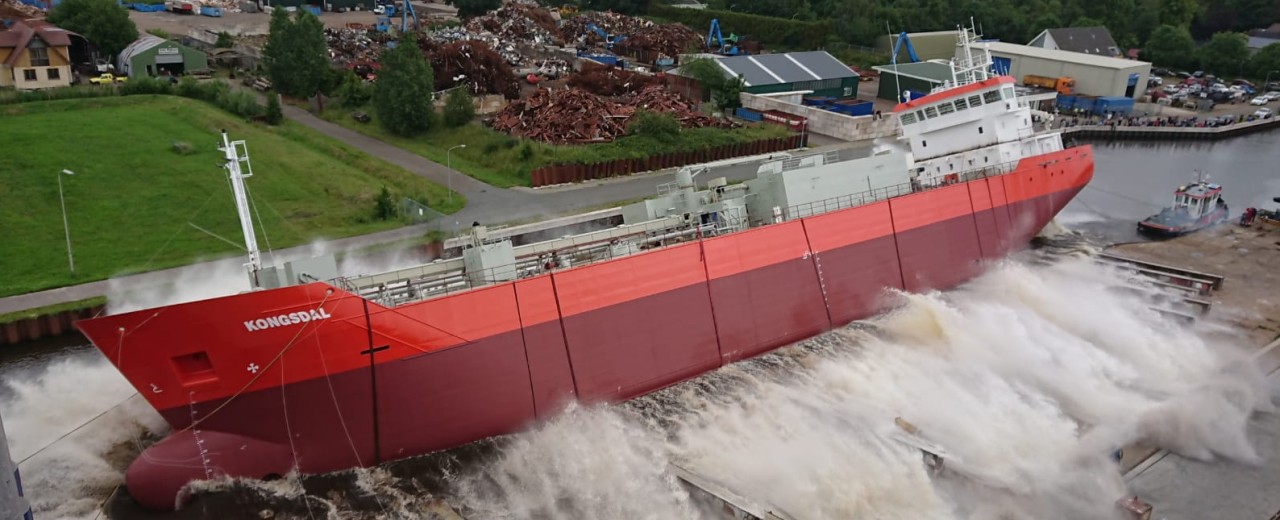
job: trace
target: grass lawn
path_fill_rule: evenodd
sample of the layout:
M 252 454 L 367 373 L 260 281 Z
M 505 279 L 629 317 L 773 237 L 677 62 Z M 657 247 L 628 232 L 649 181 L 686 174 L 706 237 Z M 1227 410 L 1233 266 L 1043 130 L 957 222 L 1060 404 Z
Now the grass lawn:
M 0 138 L 9 152 L 0 156 L 0 297 L 102 279 L 118 274 L 168 268 L 201 259 L 242 254 L 242 250 L 200 231 L 194 225 L 237 243 L 243 241 L 218 145 L 220 129 L 226 129 L 233 140 L 246 140 L 255 175 L 246 182 L 259 214 L 258 242 L 278 249 L 318 239 L 350 236 L 403 226 L 400 220 L 374 220 L 374 199 L 384 185 L 397 201 L 405 195 L 449 214 L 466 204 L 460 195 L 449 206 L 445 188 L 292 122 L 274 128 L 250 123 L 202 102 L 172 96 L 134 96 L 38 102 L 0 107 Z M 74 278 L 69 272 L 57 181 L 61 176 L 76 266 Z M 174 142 L 188 143 L 193 150 L 186 154 L 175 151 Z M 76 172 L 71 176 L 57 174 L 65 168 Z
M 697 149 L 788 135 L 787 130 L 775 125 L 755 125 L 732 130 L 702 128 L 681 130 L 680 138 L 674 142 L 661 143 L 645 137 L 629 136 L 610 143 L 567 146 L 550 145 L 512 137 L 475 123 L 452 129 L 441 126 L 417 137 L 400 137 L 384 131 L 379 125 L 371 107 L 359 109 L 371 116 L 371 122 L 361 123 L 351 117 L 352 109 L 327 109 L 321 117 L 327 120 L 415 153 L 440 164 L 446 164 L 446 149 L 464 143 L 466 148 L 455 149 L 451 154 L 452 168 L 489 184 L 500 187 L 530 186 L 530 170 L 549 164 L 601 162 L 623 158 L 638 158 L 659 153 Z

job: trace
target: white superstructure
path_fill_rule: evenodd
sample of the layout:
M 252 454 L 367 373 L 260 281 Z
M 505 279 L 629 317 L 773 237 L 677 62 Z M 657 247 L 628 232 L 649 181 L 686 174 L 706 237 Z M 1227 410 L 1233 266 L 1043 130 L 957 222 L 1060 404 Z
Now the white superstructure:
M 899 120 L 903 138 L 908 142 L 914 159 L 913 174 L 922 187 L 959 181 L 967 171 L 994 169 L 1002 173 L 1011 170 L 1020 159 L 1063 150 L 1060 134 L 1050 133 L 1037 136 L 1032 123 L 1031 110 L 1015 98 L 1014 78 L 1007 76 L 994 76 L 990 73 L 991 59 L 985 48 L 974 52 L 976 38 L 967 29 L 961 29 L 959 58 L 952 60 L 953 79 L 924 97 L 899 104 L 894 111 Z

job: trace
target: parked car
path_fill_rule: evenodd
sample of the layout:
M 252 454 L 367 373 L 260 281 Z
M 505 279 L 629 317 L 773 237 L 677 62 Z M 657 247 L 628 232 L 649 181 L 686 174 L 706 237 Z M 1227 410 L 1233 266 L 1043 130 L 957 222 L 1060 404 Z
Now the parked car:
M 1256 106 L 1261 106 L 1266 105 L 1269 101 L 1268 97 L 1262 96 L 1253 98 L 1250 102 L 1250 104 Z
M 1266 93 L 1261 96 L 1265 98 L 1269 101 L 1274 101 L 1280 99 L 1280 91 L 1272 91 Z
M 1254 112 L 1253 116 L 1259 118 L 1270 118 L 1272 115 L 1272 110 L 1269 108 L 1261 108 Z
M 1184 71 L 1179 71 L 1173 74 L 1177 76 L 1178 77 L 1184 79 L 1190 78 L 1193 76 L 1189 73 Z
M 1164 76 L 1168 76 L 1172 74 L 1170 70 L 1166 68 L 1156 68 L 1152 70 L 1152 75 Z
M 1204 77 L 1205 73 L 1205 72 L 1201 70 L 1197 70 L 1191 74 L 1191 76 L 1196 78 L 1200 78 Z
M 105 73 L 95 77 L 89 78 L 89 83 L 97 85 L 119 83 L 123 83 L 128 81 L 128 76 L 115 76 L 110 73 Z

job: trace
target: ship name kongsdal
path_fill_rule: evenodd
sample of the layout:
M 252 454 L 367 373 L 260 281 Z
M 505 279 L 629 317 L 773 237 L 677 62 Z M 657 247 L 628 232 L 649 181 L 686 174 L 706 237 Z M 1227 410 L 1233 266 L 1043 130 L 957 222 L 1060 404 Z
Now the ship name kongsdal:
M 296 312 L 252 320 L 244 321 L 243 323 L 247 330 L 251 332 L 273 328 L 298 324 L 330 318 L 330 314 L 322 308 L 318 308 L 308 311 L 304 311 Z

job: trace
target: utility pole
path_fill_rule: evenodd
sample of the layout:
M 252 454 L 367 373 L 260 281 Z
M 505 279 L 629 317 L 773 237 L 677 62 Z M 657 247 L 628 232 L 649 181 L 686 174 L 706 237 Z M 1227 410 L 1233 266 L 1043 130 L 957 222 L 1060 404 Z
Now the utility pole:
M 73 255 L 71 242 L 69 234 L 69 226 L 65 206 L 65 199 L 63 194 L 62 181 L 62 174 L 73 175 L 73 171 L 64 168 L 57 176 L 60 201 L 64 226 L 70 272 L 73 278 L 75 276 Z

